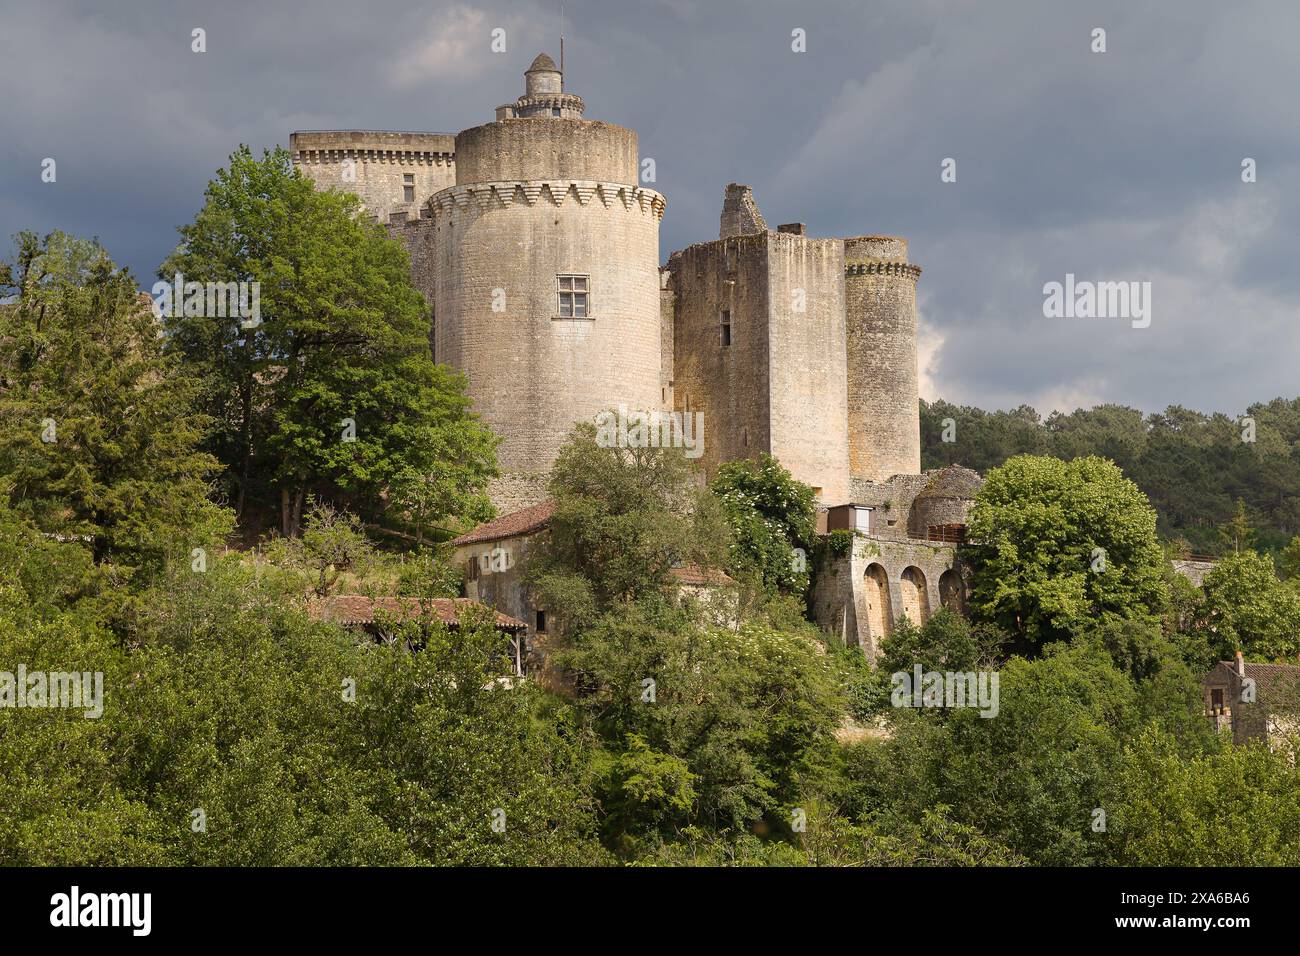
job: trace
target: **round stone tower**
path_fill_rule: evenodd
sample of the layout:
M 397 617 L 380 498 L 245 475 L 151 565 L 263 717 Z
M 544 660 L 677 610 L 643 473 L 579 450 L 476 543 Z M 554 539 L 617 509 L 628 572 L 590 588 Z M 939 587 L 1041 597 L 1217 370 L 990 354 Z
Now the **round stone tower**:
M 845 239 L 848 376 L 848 413 L 850 472 L 853 479 L 880 482 L 895 474 L 919 474 L 920 468 L 919 399 L 915 294 L 920 268 L 908 263 L 907 240 L 897 237 L 867 236 Z
M 456 135 L 456 184 L 432 196 L 427 206 L 433 221 L 435 356 L 466 374 L 474 408 L 502 439 L 497 456 L 506 479 L 492 491 L 499 507 L 510 510 L 546 496 L 541 481 L 575 422 L 590 421 L 603 409 L 651 410 L 660 408 L 660 340 L 658 230 L 665 203 L 660 193 L 638 186 L 637 137 L 631 129 L 582 119 L 583 100 L 562 91 L 561 76 L 552 59 L 542 54 L 527 71 L 525 96 L 497 110 L 497 120 Z

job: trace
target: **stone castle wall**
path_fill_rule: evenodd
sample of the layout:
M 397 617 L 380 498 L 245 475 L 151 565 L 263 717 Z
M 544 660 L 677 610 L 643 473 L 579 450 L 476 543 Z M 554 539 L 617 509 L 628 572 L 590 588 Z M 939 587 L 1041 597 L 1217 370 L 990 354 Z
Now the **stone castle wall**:
M 466 374 L 474 409 L 503 440 L 497 452 L 502 472 L 546 472 L 575 422 L 593 420 L 598 411 L 624 404 L 630 409 L 658 409 L 661 401 L 660 296 L 657 262 L 658 226 L 665 204 L 657 192 L 609 182 L 525 181 L 459 186 L 438 193 L 433 202 L 435 357 Z M 557 299 L 557 275 L 589 276 L 590 314 L 588 318 L 560 318 Z
M 639 182 L 637 136 L 633 130 L 597 121 L 535 117 L 500 120 L 463 131 L 456 136 L 456 184 L 525 180 L 590 180 L 635 185 Z
M 771 451 L 797 479 L 818 488 L 820 501 L 827 504 L 847 502 L 849 493 L 849 439 L 846 414 L 848 383 L 845 350 L 845 306 L 843 243 L 837 239 L 812 239 L 790 234 L 768 233 L 766 237 L 769 296 L 769 318 Z
M 294 164 L 321 189 L 339 189 L 355 193 L 360 197 L 367 211 L 381 222 L 388 222 L 393 213 L 404 213 L 408 219 L 416 219 L 423 204 L 435 193 L 455 183 L 455 138 L 449 134 L 358 131 L 299 132 L 290 135 L 290 150 Z M 407 174 L 413 179 L 413 200 L 406 201 L 404 189 Z M 343 178 L 350 167 L 355 177 L 355 182 Z
M 706 433 L 703 461 L 710 476 L 721 463 L 771 452 L 800 480 L 820 489 L 822 501 L 838 503 L 848 496 L 848 439 L 844 414 L 847 385 L 844 352 L 835 345 L 844 340 L 843 247 L 837 239 L 814 239 L 765 231 L 690 246 L 670 263 L 676 306 L 674 328 L 674 404 L 677 411 L 704 412 Z M 723 345 L 723 313 L 730 313 L 730 345 Z
M 956 545 L 856 535 L 851 552 L 841 556 L 826 554 L 816 570 L 811 603 L 813 618 L 823 630 L 838 636 L 849 646 L 859 648 L 874 662 L 881 654 L 881 645 L 904 612 L 915 623 L 921 623 L 941 607 L 962 608 L 967 590 L 966 573 Z
M 675 295 L 674 342 L 674 410 L 704 415 L 705 437 L 701 462 L 710 478 L 725 461 L 748 458 L 770 449 L 770 393 L 768 333 L 768 269 L 766 233 L 692 245 L 670 260 L 671 280 Z M 722 313 L 729 312 L 731 345 L 722 345 Z

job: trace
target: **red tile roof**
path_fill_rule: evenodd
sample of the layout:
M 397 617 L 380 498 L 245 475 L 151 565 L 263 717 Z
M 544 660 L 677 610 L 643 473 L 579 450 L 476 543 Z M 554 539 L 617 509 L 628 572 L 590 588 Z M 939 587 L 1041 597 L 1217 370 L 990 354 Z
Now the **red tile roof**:
M 549 499 L 538 504 L 497 518 L 491 521 L 481 524 L 469 532 L 456 538 L 451 542 L 453 546 L 459 546 L 496 540 L 536 532 L 547 525 L 555 509 L 555 501 Z
M 680 585 L 689 586 L 722 587 L 737 583 L 731 577 L 719 570 L 702 568 L 692 564 L 671 568 L 670 573 Z
M 381 612 L 401 620 L 418 619 L 427 614 L 452 627 L 458 626 L 461 614 L 471 608 L 487 608 L 479 602 L 462 598 L 428 598 L 384 597 L 372 598 L 362 595 L 339 595 L 311 600 L 308 613 L 314 618 L 344 625 L 372 623 L 377 613 Z M 527 629 L 524 622 L 499 612 L 495 612 L 495 627 L 501 630 L 513 632 Z

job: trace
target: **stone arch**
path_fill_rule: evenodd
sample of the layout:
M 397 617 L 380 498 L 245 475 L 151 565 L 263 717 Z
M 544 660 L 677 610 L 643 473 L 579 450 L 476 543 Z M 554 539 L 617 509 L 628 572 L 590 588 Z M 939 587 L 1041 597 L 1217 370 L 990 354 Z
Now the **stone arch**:
M 939 580 L 939 590 L 941 606 L 959 612 L 965 612 L 965 591 L 963 579 L 959 571 L 954 568 L 949 568 L 942 573 Z
M 901 613 L 905 614 L 913 624 L 922 625 L 929 616 L 929 601 L 925 574 L 916 566 L 908 566 L 902 573 L 900 579 Z
M 875 646 L 879 648 L 879 641 L 888 635 L 892 622 L 891 604 L 888 577 L 883 566 L 877 563 L 872 563 L 867 568 L 865 574 L 864 589 L 866 604 L 867 625 Z

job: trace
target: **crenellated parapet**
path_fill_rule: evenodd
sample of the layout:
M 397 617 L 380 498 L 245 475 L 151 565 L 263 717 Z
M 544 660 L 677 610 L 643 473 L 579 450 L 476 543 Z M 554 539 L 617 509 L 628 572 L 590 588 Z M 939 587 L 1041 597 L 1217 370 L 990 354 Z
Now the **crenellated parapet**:
M 572 180 L 530 181 L 532 180 L 464 184 L 442 190 L 428 200 L 426 207 L 436 215 L 473 208 L 478 209 L 505 208 L 515 205 L 531 207 L 541 203 L 559 207 L 571 200 L 584 207 L 596 200 L 608 209 L 619 208 L 654 216 L 657 221 L 662 219 L 666 205 L 666 198 L 657 191 L 627 184 Z

